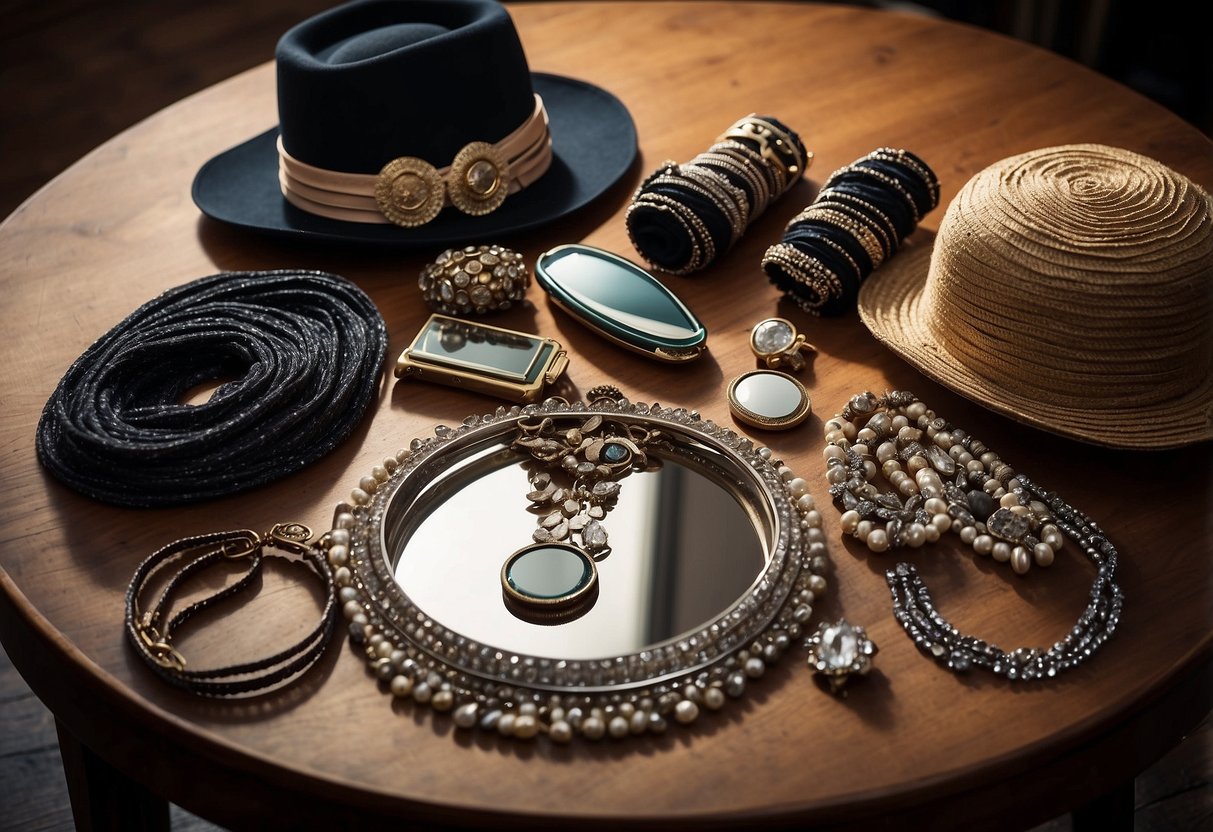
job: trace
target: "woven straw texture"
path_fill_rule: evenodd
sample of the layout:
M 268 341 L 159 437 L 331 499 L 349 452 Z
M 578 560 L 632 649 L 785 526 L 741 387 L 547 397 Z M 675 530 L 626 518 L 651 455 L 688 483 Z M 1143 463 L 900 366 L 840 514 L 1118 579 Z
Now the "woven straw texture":
M 914 240 L 866 282 L 859 295 L 860 317 L 877 338 L 931 378 L 987 407 L 1055 433 L 1103 446 L 1144 449 L 1177 447 L 1213 438 L 1213 207 L 1209 194 L 1185 177 L 1153 159 L 1118 148 L 1085 144 L 1045 148 L 1004 159 L 975 175 L 951 202 L 933 242 Z

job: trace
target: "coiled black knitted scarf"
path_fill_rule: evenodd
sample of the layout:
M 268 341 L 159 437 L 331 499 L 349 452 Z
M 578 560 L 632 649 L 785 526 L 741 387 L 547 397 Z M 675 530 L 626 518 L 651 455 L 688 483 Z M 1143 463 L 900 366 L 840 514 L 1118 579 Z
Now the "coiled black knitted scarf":
M 291 474 L 328 453 L 352 432 L 376 392 L 388 341 L 383 318 L 366 293 L 344 278 L 318 271 L 281 270 L 214 274 L 174 288 L 138 308 L 75 360 L 46 404 L 37 429 L 37 453 L 42 464 L 67 485 L 100 501 L 136 507 L 179 505 L 247 490 Z M 186 394 L 205 383 L 225 379 L 206 403 L 184 404 Z

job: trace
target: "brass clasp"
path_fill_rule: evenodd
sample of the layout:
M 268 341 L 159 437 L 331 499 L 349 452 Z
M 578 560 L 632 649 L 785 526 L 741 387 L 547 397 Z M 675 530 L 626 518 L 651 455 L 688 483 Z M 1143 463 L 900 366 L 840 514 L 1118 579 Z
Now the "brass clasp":
M 263 539 L 256 533 L 249 529 L 231 531 L 228 538 L 223 540 L 219 546 L 219 551 L 222 556 L 228 559 L 238 559 L 250 556 L 260 549 L 263 544 Z
M 158 630 L 152 623 L 153 615 L 145 614 L 140 621 L 136 623 L 136 631 L 149 652 L 153 660 L 161 667 L 178 671 L 184 670 L 186 663 L 185 658 L 171 646 L 167 638 L 161 636 Z
M 297 555 L 304 555 L 311 549 L 310 543 L 313 533 L 309 527 L 300 523 L 291 522 L 289 523 L 277 523 L 264 535 L 264 543 Z
M 264 546 L 274 547 L 295 554 L 302 555 L 308 551 L 313 532 L 308 526 L 300 523 L 276 523 L 270 530 L 261 535 L 248 529 L 230 532 L 228 537 L 219 544 L 220 553 L 226 558 L 235 559 L 250 556 Z

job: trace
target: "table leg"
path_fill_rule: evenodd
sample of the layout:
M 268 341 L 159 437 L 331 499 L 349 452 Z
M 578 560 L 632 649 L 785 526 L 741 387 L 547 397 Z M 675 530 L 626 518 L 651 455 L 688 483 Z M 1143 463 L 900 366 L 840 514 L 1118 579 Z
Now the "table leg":
M 1117 787 L 1112 791 L 1071 812 L 1072 832 L 1117 832 L 1121 829 L 1125 832 L 1132 832 L 1134 821 L 1134 781 L 1130 781 Z
M 168 803 L 103 760 L 74 737 L 61 722 L 56 721 L 59 743 L 76 829 L 80 832 L 146 832 L 167 832 L 171 829 Z

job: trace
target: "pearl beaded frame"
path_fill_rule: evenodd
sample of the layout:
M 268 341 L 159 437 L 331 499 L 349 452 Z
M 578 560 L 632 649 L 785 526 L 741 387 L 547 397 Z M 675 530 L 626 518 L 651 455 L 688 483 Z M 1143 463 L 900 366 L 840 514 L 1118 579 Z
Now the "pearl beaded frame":
M 816 599 L 826 589 L 827 550 L 820 518 L 807 486 L 765 448 L 686 409 L 600 399 L 589 405 L 551 398 L 540 405 L 501 407 L 492 415 L 470 416 L 458 427 L 436 426 L 433 437 L 419 438 L 372 470 L 337 508 L 326 548 L 352 643 L 364 652 L 373 672 L 395 696 L 447 713 L 457 728 L 485 730 L 526 741 L 544 733 L 552 742 L 663 733 L 670 722 L 693 723 L 702 710 L 719 710 L 729 698 L 737 698 L 802 635 Z M 581 421 L 596 414 L 660 429 L 666 436 L 707 446 L 757 487 L 772 520 L 767 564 L 753 584 L 733 605 L 695 630 L 632 654 L 592 660 L 570 660 L 521 654 L 475 642 L 448 628 L 418 607 L 395 581 L 386 555 L 385 530 L 395 497 L 410 479 L 422 476 L 443 456 L 496 436 L 512 436 L 518 422 L 537 415 Z
M 852 397 L 842 411 L 827 422 L 825 456 L 831 493 L 842 512 L 842 531 L 863 541 L 874 553 L 933 542 L 950 529 L 979 554 L 1010 562 L 1016 574 L 1027 574 L 1033 562 L 1048 567 L 1062 546 L 1062 534 L 1073 539 L 1097 568 L 1088 606 L 1068 633 L 1049 648 L 1023 648 L 1007 651 L 972 636 L 963 635 L 936 611 L 930 595 L 912 564 L 900 563 L 885 572 L 896 617 L 916 645 L 939 663 L 958 673 L 977 666 L 1012 680 L 1045 680 L 1086 661 L 1111 637 L 1119 624 L 1124 595 L 1115 581 L 1118 553 L 1099 527 L 1085 515 L 1015 471 L 980 442 L 938 416 L 911 393 L 899 390 L 879 397 L 868 391 Z M 871 483 L 879 469 L 904 498 L 878 491 Z M 901 468 L 900 463 L 917 470 L 912 478 Z M 955 475 L 954 482 L 945 482 L 939 474 Z M 886 521 L 880 527 L 867 517 Z

